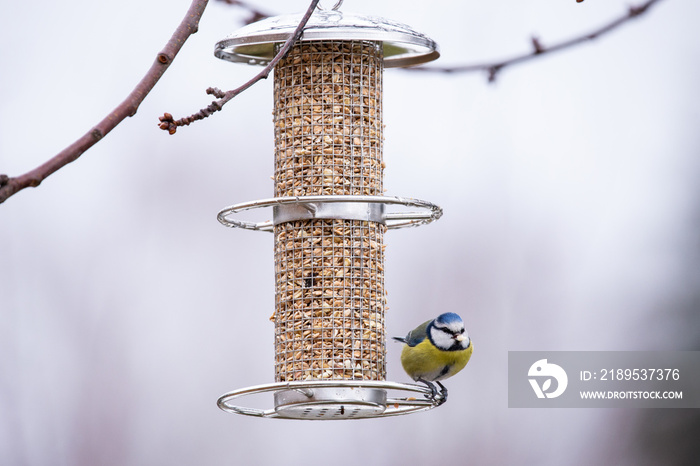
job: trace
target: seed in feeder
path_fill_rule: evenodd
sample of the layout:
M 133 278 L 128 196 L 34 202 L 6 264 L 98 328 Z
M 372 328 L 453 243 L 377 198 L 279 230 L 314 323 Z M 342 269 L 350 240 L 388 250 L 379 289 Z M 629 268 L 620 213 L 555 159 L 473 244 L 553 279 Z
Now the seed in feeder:
M 275 334 L 289 336 L 276 342 L 276 380 L 281 381 L 344 378 L 384 380 L 385 375 L 384 336 L 383 237 L 385 226 L 368 222 L 337 220 L 313 220 L 275 225 L 276 295 Z M 371 42 L 337 42 L 323 43 L 305 42 L 295 46 L 290 53 L 275 69 L 275 196 L 382 194 L 382 159 L 381 86 L 381 46 Z M 292 334 L 287 331 L 313 324 L 314 331 Z

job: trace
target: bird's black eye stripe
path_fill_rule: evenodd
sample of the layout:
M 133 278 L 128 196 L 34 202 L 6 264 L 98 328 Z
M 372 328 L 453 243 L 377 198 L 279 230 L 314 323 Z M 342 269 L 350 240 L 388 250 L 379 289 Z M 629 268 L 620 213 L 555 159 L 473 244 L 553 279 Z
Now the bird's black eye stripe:
M 464 330 L 466 329 L 462 328 L 459 333 L 462 334 L 466 331 Z

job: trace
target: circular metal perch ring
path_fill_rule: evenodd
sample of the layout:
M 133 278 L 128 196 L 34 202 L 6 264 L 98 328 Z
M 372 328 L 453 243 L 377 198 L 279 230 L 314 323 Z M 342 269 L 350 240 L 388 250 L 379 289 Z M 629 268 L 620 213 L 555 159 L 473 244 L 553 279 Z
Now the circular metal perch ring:
M 353 380 L 325 380 L 315 381 L 282 382 L 260 385 L 239 389 L 222 395 L 217 402 L 218 407 L 224 411 L 236 414 L 266 418 L 289 419 L 300 419 L 300 417 L 285 415 L 285 410 L 278 406 L 268 409 L 253 408 L 236 405 L 232 402 L 244 397 L 269 392 L 282 392 L 297 391 L 303 396 L 312 397 L 314 390 L 323 391 L 334 389 L 352 390 L 354 389 L 376 391 L 390 390 L 413 393 L 417 396 L 409 397 L 385 397 L 385 404 L 379 405 L 373 402 L 372 408 L 380 407 L 382 409 L 372 409 L 357 417 L 345 416 L 317 416 L 308 419 L 353 419 L 394 416 L 432 409 L 438 405 L 438 400 L 431 398 L 431 392 L 427 387 L 411 384 L 383 381 Z M 347 405 L 354 405 L 353 401 L 334 400 L 318 403 L 313 408 L 316 412 L 339 407 L 341 414 Z
M 442 209 L 438 206 L 429 202 L 410 198 L 379 196 L 336 195 L 318 195 L 298 197 L 279 197 L 242 203 L 227 207 L 220 211 L 217 216 L 219 222 L 228 227 L 271 232 L 276 224 L 290 221 L 316 219 L 339 219 L 372 221 L 385 224 L 389 230 L 422 225 L 430 223 L 442 217 Z M 263 207 L 274 207 L 274 221 L 252 222 L 232 219 L 231 215 L 244 211 Z M 423 209 L 424 211 L 399 212 L 391 213 L 385 211 L 386 205 L 398 205 Z

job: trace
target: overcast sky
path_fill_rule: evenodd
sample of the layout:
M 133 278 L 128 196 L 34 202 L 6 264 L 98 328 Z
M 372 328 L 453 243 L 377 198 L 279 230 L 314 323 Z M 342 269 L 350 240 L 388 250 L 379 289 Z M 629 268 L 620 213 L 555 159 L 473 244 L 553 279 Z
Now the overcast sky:
M 699 4 L 691 0 L 665 0 L 645 15 L 597 41 L 504 70 L 491 85 L 484 74 L 428 74 L 389 69 L 384 76 L 385 180 L 387 194 L 425 199 L 444 207 L 444 218 L 428 226 L 386 233 L 387 334 L 402 335 L 419 323 L 447 310 L 461 313 L 476 346 L 472 360 L 464 372 L 446 382 L 451 400 L 435 411 L 387 419 L 327 423 L 254 419 L 223 413 L 214 404 L 221 393 L 273 381 L 273 328 L 268 319 L 274 308 L 272 235 L 224 228 L 216 220 L 217 211 L 228 205 L 272 196 L 272 79 L 260 83 L 228 104 L 221 113 L 170 135 L 157 129 L 158 116 L 167 111 L 179 118 L 209 104 L 206 87 L 234 88 L 259 70 L 215 59 L 213 44 L 242 25 L 243 12 L 212 0 L 199 27 L 140 109 L 76 162 L 0 206 L 0 457 L 9 464 L 45 465 L 262 464 L 571 464 L 642 464 L 644 425 L 654 425 L 658 410 L 519 410 L 507 408 L 507 353 L 514 350 L 687 350 L 698 349 L 700 126 Z M 187 10 L 189 1 L 4 2 L 0 46 L 0 172 L 16 176 L 33 168 L 71 143 L 114 108 L 142 77 Z M 407 24 L 439 42 L 442 66 L 504 58 L 529 51 L 532 34 L 545 46 L 586 32 L 625 12 L 629 1 L 571 0 L 421 2 L 347 0 L 341 11 L 386 17 Z M 276 15 L 304 11 L 306 1 L 258 1 L 260 8 Z M 388 381 L 409 382 L 399 363 L 400 345 L 388 343 Z M 679 451 L 674 445 L 660 445 L 667 459 Z

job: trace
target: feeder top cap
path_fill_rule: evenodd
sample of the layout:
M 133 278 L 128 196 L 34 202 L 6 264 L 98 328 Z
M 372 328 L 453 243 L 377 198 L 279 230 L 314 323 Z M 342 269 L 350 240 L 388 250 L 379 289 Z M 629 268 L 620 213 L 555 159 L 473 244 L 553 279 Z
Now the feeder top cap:
M 433 40 L 403 24 L 382 18 L 316 9 L 304 28 L 300 41 L 337 40 L 362 40 L 383 42 L 384 67 L 403 67 L 421 64 L 437 59 L 439 55 L 437 44 Z M 276 45 L 284 42 L 291 36 L 301 20 L 303 14 L 292 14 L 267 18 L 248 25 L 236 31 L 217 43 L 214 54 L 218 58 L 238 63 L 265 65 L 275 57 Z

